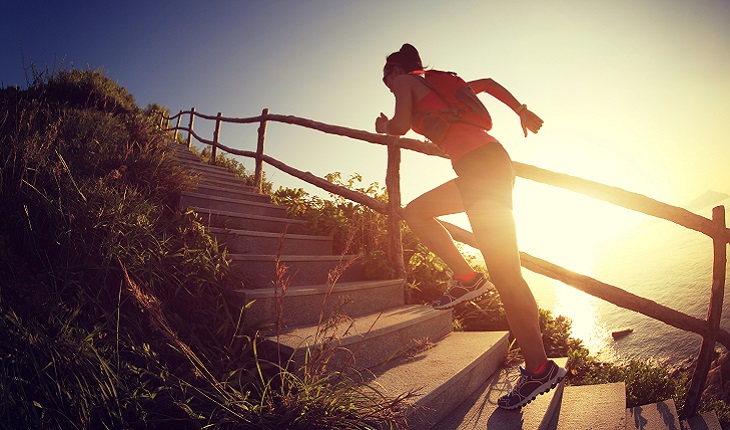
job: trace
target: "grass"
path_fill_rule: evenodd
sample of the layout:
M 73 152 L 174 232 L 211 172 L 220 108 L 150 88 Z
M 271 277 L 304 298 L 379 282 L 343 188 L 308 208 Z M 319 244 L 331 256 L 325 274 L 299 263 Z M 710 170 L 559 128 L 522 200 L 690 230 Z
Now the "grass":
M 288 357 L 282 357 L 281 345 L 277 343 L 276 360 L 272 368 L 272 373 L 267 376 L 261 371 L 261 379 L 267 394 L 260 397 L 267 400 L 265 413 L 260 415 L 262 428 L 275 429 L 359 429 L 366 430 L 407 428 L 405 412 L 413 393 L 408 392 L 395 397 L 384 395 L 373 382 L 370 374 L 359 371 L 353 367 L 352 358 L 357 351 L 347 351 L 340 347 L 341 335 L 348 331 L 341 327 L 351 322 L 338 308 L 327 315 L 323 314 L 331 292 L 340 277 L 353 261 L 344 260 L 329 272 L 327 284 L 328 293 L 324 296 L 316 334 L 308 346 L 302 345 L 304 358 L 295 360 L 296 350 Z M 290 282 L 286 266 L 277 258 L 276 280 L 273 287 L 277 293 L 277 322 L 275 327 L 277 339 L 284 317 L 283 301 Z
M 304 379 L 297 370 L 257 356 L 259 327 L 246 325 L 243 316 L 248 305 L 230 293 L 231 276 L 226 256 L 195 213 L 177 210 L 175 194 L 191 185 L 188 175 L 173 162 L 167 147 L 170 137 L 158 130 L 149 109 L 140 110 L 129 93 L 98 71 L 71 70 L 37 75 L 28 89 L 6 88 L 0 89 L 0 246 L 0 428 L 52 428 L 65 429 L 116 428 L 152 429 L 280 428 L 283 421 L 290 428 L 374 428 L 375 424 L 397 429 L 399 400 L 364 393 L 362 381 L 312 372 Z
M 402 414 L 412 392 L 392 399 L 367 384 L 368 376 L 331 364 L 339 340 L 331 333 L 347 319 L 321 319 L 323 348 L 310 350 L 302 369 L 288 357 L 262 358 L 257 334 L 260 327 L 245 325 L 243 316 L 248 305 L 228 292 L 232 281 L 225 254 L 194 213 L 178 211 L 174 195 L 192 184 L 187 175 L 176 166 L 166 148 L 170 138 L 158 130 L 149 113 L 160 106 L 138 109 L 131 94 L 98 72 L 73 70 L 37 75 L 28 89 L 0 88 L 0 286 L 0 428 L 56 428 L 60 429 L 133 428 L 223 429 L 234 428 L 401 428 L 406 425 Z M 578 340 L 569 338 L 570 321 L 543 312 L 540 320 L 550 355 L 568 355 L 572 363 L 572 384 L 626 381 L 629 407 L 674 397 L 680 409 L 687 375 L 668 375 L 660 365 L 651 363 L 601 363 L 592 358 Z M 346 250 L 349 224 L 356 220 L 355 246 L 363 250 L 366 267 L 377 276 L 384 264 L 382 228 L 384 219 L 347 202 L 314 200 L 295 190 L 272 191 L 268 191 L 306 218 L 317 220 L 312 229 L 334 231 L 339 247 Z M 427 301 L 448 277 L 442 263 L 404 231 L 411 298 Z M 505 322 L 498 296 L 492 295 L 478 304 L 460 307 L 457 323 L 465 329 L 505 328 Z M 730 411 L 723 402 L 708 400 L 701 408 L 716 410 L 724 424 L 730 423 Z M 276 284 L 283 299 L 287 288 L 287 269 L 281 266 Z M 226 157 L 217 161 L 244 177 L 251 175 Z M 385 198 L 383 191 L 375 184 L 359 189 L 378 198 Z M 358 177 L 344 181 L 335 173 L 330 179 L 357 188 Z M 330 286 L 336 284 L 337 272 L 333 272 Z

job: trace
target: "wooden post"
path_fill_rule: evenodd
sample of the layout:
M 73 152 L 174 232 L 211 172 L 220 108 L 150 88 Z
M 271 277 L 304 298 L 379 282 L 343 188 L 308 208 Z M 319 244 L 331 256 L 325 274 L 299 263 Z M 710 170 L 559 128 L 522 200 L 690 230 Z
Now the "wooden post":
M 255 165 L 254 186 L 258 193 L 262 193 L 263 171 L 263 161 L 262 156 L 264 152 L 264 146 L 267 124 L 266 116 L 269 112 L 268 108 L 262 109 L 262 118 L 258 130 L 257 148 L 256 152 Z
M 187 138 L 187 146 L 189 150 L 191 147 L 193 126 L 194 124 L 195 108 L 193 107 L 192 106 L 189 120 L 189 124 L 188 126 L 189 130 Z
M 397 278 L 401 279 L 405 277 L 404 259 L 403 254 L 401 224 L 400 217 L 398 214 L 401 208 L 400 171 L 401 154 L 400 149 L 396 144 L 392 143 L 388 145 L 388 157 L 386 175 L 386 185 L 388 197 L 388 216 L 387 220 L 389 260 Z
M 219 139 L 221 120 L 222 115 L 221 112 L 218 112 L 216 122 L 213 138 L 213 143 L 211 151 L 211 157 L 210 164 L 215 165 L 216 163 L 217 154 Z
M 683 419 L 691 418 L 696 415 L 704 388 L 714 352 L 721 318 L 725 284 L 727 256 L 726 241 L 720 237 L 713 237 L 713 246 L 714 252 L 712 284 L 707 320 L 707 330 L 703 338 L 698 356 L 697 363 L 686 398 L 685 404 L 682 415 Z M 726 225 L 724 206 L 718 206 L 713 209 L 712 218 L 722 232 Z
M 177 117 L 176 122 L 174 134 L 175 141 L 177 142 L 179 135 L 179 131 L 178 129 L 179 127 L 182 114 L 182 110 L 180 110 Z

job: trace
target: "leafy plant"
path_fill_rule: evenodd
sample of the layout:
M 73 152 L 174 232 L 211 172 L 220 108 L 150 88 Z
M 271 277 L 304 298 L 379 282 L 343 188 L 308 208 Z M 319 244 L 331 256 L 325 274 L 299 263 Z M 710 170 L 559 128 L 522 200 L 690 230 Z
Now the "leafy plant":
M 301 369 L 287 360 L 265 360 L 258 355 L 257 327 L 247 326 L 243 317 L 248 305 L 233 294 L 226 255 L 195 213 L 178 211 L 174 195 L 192 185 L 190 177 L 172 162 L 168 150 L 171 138 L 160 131 L 152 112 L 165 109 L 157 104 L 141 112 L 128 92 L 98 71 L 71 70 L 37 74 L 29 89 L 0 88 L 0 278 L 0 428 L 349 428 L 365 429 L 402 426 L 402 410 L 410 394 L 390 399 L 367 384 L 367 378 L 347 368 L 333 368 L 330 353 L 337 340 L 325 331 L 343 320 L 322 321 L 326 348 L 312 351 Z M 671 398 L 682 408 L 687 378 L 685 374 L 670 375 L 659 364 L 642 362 L 604 363 L 593 359 L 579 340 L 570 338 L 570 320 L 540 311 L 543 338 L 550 356 L 567 355 L 570 361 L 570 384 L 626 381 L 628 407 Z M 373 278 L 392 276 L 386 256 L 385 216 L 340 198 L 322 199 L 294 189 L 273 190 L 265 180 L 265 188 L 276 202 L 288 205 L 290 216 L 308 220 L 313 233 L 334 236 L 340 252 L 353 245 Z M 450 277 L 443 262 L 424 247 L 406 226 L 402 226 L 410 300 L 427 303 L 441 293 Z M 465 329 L 508 329 L 498 294 L 492 293 L 482 300 L 457 307 L 457 325 Z M 337 172 L 327 179 L 385 202 L 388 194 L 376 183 L 365 187 L 357 174 L 344 181 Z M 249 181 L 252 176 L 237 160 L 220 155 L 215 161 Z M 730 419 L 730 411 L 721 400 L 707 400 L 700 408 L 716 410 L 725 425 Z
M 0 321 L 5 337 L 0 343 L 3 377 L 0 381 L 2 425 L 11 428 L 34 428 L 143 427 L 182 420 L 181 428 L 197 426 L 194 410 L 209 402 L 200 393 L 215 387 L 198 382 L 200 367 L 170 344 L 169 333 L 148 330 L 153 321 L 166 321 L 179 342 L 194 344 L 199 355 L 198 365 L 211 368 L 240 362 L 251 350 L 250 328 L 235 324 L 241 314 L 224 290 L 227 262 L 215 243 L 192 213 L 178 213 L 170 196 L 189 185 L 191 179 L 166 156 L 166 137 L 155 130 L 153 123 L 133 105 L 133 99 L 122 89 L 94 71 L 72 71 L 37 80 L 28 90 L 3 89 L 0 94 L 2 144 L 0 148 L 0 211 L 5 221 L 0 227 L 1 258 L 0 267 Z M 145 294 L 135 294 L 129 287 L 128 274 L 147 289 Z M 163 303 L 155 320 L 143 304 L 151 302 Z M 184 392 L 195 387 L 193 397 Z
M 243 315 L 248 307 L 232 291 L 226 256 L 195 213 L 177 210 L 175 194 L 193 184 L 187 174 L 172 161 L 167 149 L 171 139 L 159 130 L 157 119 L 138 109 L 127 92 L 95 71 L 64 71 L 52 76 L 38 76 L 30 89 L 0 89 L 0 205 L 0 309 L 0 428 L 257 428 L 274 414 L 279 418 L 293 415 L 304 427 L 316 422 L 396 422 L 383 411 L 393 410 L 392 398 L 362 397 L 358 380 L 319 375 L 294 384 L 280 382 L 295 380 L 295 373 L 283 372 L 255 355 L 257 327 L 245 325 Z M 287 387 L 290 395 L 273 397 L 271 389 Z M 369 428 L 362 424 L 352 424 L 352 428 Z M 320 411 L 328 416 L 316 421 Z
M 409 399 L 413 394 L 409 392 L 395 397 L 383 394 L 370 380 L 369 374 L 364 374 L 353 367 L 352 356 L 356 351 L 342 352 L 340 334 L 346 333 L 351 320 L 339 309 L 335 309 L 328 315 L 324 315 L 324 303 L 315 336 L 305 348 L 303 360 L 294 353 L 289 357 L 283 357 L 280 344 L 275 353 L 270 350 L 271 362 L 258 358 L 260 379 L 263 388 L 260 407 L 256 411 L 259 428 L 270 429 L 312 429 L 327 428 L 368 430 L 405 428 L 404 414 Z M 289 283 L 286 266 L 277 263 L 277 274 L 274 288 L 278 291 L 277 298 L 277 334 L 281 329 L 283 302 Z M 342 262 L 328 274 L 326 301 L 340 276 L 350 263 Z

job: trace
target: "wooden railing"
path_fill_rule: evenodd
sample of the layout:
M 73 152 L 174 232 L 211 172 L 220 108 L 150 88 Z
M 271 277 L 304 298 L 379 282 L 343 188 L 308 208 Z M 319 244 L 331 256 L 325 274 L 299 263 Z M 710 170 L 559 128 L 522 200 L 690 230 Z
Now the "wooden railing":
M 404 267 L 400 224 L 403 218 L 400 189 L 400 149 L 407 149 L 434 156 L 447 157 L 439 148 L 430 142 L 368 132 L 314 121 L 299 117 L 271 114 L 265 108 L 260 116 L 243 118 L 223 117 L 220 112 L 215 116 L 200 114 L 193 108 L 170 117 L 160 114 L 159 125 L 168 131 L 187 131 L 187 146 L 191 145 L 193 138 L 212 147 L 211 161 L 215 162 L 217 151 L 222 150 L 231 154 L 255 158 L 255 186 L 260 190 L 264 163 L 325 190 L 366 206 L 388 216 L 389 259 L 399 277 L 404 275 Z M 672 206 L 639 194 L 576 177 L 514 162 L 517 175 L 523 178 L 576 192 L 631 210 L 669 221 L 711 237 L 713 241 L 713 261 L 712 283 L 707 318 L 702 320 L 587 276 L 571 271 L 521 251 L 522 266 L 531 271 L 560 281 L 579 290 L 623 308 L 637 312 L 683 330 L 699 334 L 702 338 L 696 366 L 687 395 L 683 416 L 690 417 L 696 415 L 702 391 L 705 385 L 716 342 L 730 349 L 730 333 L 720 327 L 726 272 L 726 246 L 730 241 L 730 229 L 726 228 L 724 206 L 714 207 L 711 220 L 679 207 Z M 385 146 L 388 152 L 386 183 L 388 198 L 387 204 L 366 195 L 335 184 L 290 166 L 265 154 L 264 149 L 266 129 L 269 121 L 291 124 Z M 240 124 L 259 123 L 256 151 L 238 150 L 219 143 L 219 130 L 222 122 Z M 213 141 L 203 138 L 194 132 L 194 117 L 216 121 Z M 478 248 L 473 234 L 452 224 L 442 221 L 455 240 Z M 179 123 L 184 115 L 188 115 L 188 127 L 181 127 Z M 170 120 L 176 120 L 175 127 L 170 127 Z

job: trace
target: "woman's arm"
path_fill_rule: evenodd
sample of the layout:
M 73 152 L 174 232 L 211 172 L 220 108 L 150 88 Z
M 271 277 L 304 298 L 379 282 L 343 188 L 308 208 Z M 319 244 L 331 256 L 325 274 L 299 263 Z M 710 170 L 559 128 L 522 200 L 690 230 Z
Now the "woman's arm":
M 487 78 L 469 82 L 467 83 L 477 94 L 485 92 L 496 98 L 505 104 L 518 114 L 518 110 L 522 106 L 520 102 L 505 88 L 491 78 Z
M 544 121 L 528 109 L 526 105 L 522 104 L 505 88 L 491 78 L 486 78 L 467 83 L 473 89 L 476 94 L 486 92 L 504 103 L 520 116 L 521 124 L 525 137 L 527 137 L 527 130 L 537 134 Z
M 412 83 L 418 81 L 407 75 L 396 76 L 393 82 L 393 87 L 392 91 L 395 97 L 395 110 L 393 118 L 389 120 L 387 116 L 381 112 L 380 116 L 376 120 L 376 132 L 397 135 L 405 135 L 410 129 L 413 104 Z

